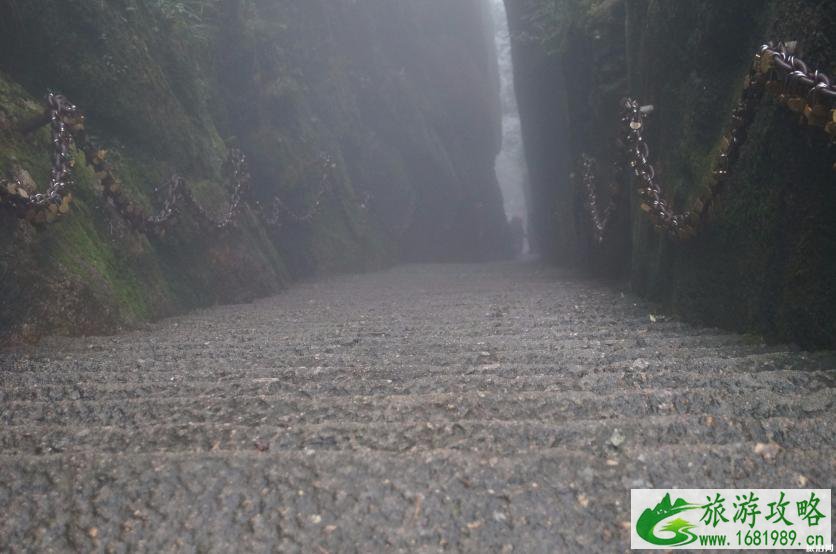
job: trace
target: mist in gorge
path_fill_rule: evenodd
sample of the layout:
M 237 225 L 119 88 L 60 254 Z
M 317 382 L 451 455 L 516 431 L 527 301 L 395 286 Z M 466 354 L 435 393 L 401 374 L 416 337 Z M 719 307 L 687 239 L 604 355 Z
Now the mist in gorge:
M 618 553 L 634 549 L 830 549 L 836 438 L 836 1 L 806 0 L 0 0 L 0 552 L 345 553 Z
M 491 0 L 493 7 L 493 16 L 496 33 L 495 37 L 500 78 L 500 95 L 502 114 L 502 148 L 496 160 L 496 172 L 503 198 L 505 213 L 509 220 L 518 219 L 526 233 L 528 232 L 528 216 L 527 171 L 520 118 L 515 94 L 510 32 L 503 0 Z M 524 240 L 523 252 L 528 250 L 528 238 Z

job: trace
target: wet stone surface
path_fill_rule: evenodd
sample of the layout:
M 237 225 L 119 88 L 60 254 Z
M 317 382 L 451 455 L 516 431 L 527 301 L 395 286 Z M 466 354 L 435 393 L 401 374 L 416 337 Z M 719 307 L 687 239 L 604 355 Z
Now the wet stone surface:
M 630 487 L 833 487 L 835 470 L 833 398 L 836 358 L 832 353 L 808 353 L 654 316 L 651 308 L 630 295 L 533 264 L 406 266 L 375 274 L 342 277 L 294 287 L 287 293 L 249 305 L 221 307 L 162 322 L 147 331 L 112 337 L 48 340 L 33 350 L 0 354 L 0 552 L 437 552 L 620 552 L 627 551 Z

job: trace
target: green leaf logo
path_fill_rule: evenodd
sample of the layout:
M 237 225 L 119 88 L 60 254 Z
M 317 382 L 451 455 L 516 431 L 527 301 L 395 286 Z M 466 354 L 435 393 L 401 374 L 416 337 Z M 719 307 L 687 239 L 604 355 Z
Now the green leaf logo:
M 697 536 L 689 530 L 695 527 L 695 525 L 681 518 L 677 518 L 669 522 L 658 531 L 662 533 L 673 533 L 673 536 L 665 537 L 656 536 L 655 527 L 672 516 L 684 511 L 700 508 L 698 504 L 689 503 L 680 498 L 671 504 L 670 494 L 666 494 L 662 500 L 652 509 L 645 509 L 637 521 L 636 528 L 637 534 L 643 539 L 651 544 L 665 546 L 681 546 L 689 544 L 697 540 Z

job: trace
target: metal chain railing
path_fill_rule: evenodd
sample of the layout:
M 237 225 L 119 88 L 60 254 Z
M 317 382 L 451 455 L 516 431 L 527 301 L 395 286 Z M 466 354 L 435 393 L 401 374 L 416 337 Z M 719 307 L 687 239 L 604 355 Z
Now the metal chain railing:
M 81 118 L 78 109 L 63 96 L 51 93 L 47 97 L 47 117 L 41 121 L 50 123 L 52 144 L 54 149 L 52 166 L 49 183 L 45 191 L 40 193 L 27 189 L 18 177 L 7 179 L 0 176 L 0 203 L 8 206 L 19 216 L 33 222 L 44 222 L 51 221 L 68 212 L 72 197 L 68 189 L 72 186 L 71 171 L 73 161 L 70 150 L 73 140 L 71 130 L 68 121 L 74 121 Z
M 619 197 L 619 188 L 611 183 L 608 192 L 608 203 L 604 209 L 600 209 L 596 185 L 598 180 L 597 169 L 597 159 L 582 153 L 580 164 L 581 178 L 584 189 L 584 201 L 591 220 L 595 240 L 599 243 L 603 242 L 606 231 L 609 227 L 610 220 L 616 211 Z M 619 171 L 618 164 L 616 164 L 616 171 Z
M 289 205 L 278 196 L 273 197 L 269 210 L 260 205 L 263 220 L 269 225 L 275 227 L 281 227 L 288 223 L 301 224 L 310 223 L 320 211 L 324 196 L 329 191 L 332 175 L 332 170 L 336 167 L 336 163 L 326 153 L 321 153 L 317 159 L 316 167 L 322 171 L 319 177 L 317 190 L 312 200 L 308 204 L 308 208 L 301 213 L 291 209 Z
M 653 165 L 649 161 L 650 151 L 644 136 L 648 116 L 653 110 L 653 106 L 643 106 L 633 98 L 623 100 L 621 121 L 626 134 L 620 142 L 628 167 L 634 178 L 642 209 L 658 229 L 678 239 L 686 239 L 694 236 L 739 155 L 739 149 L 746 139 L 746 134 L 765 91 L 775 97 L 778 103 L 803 115 L 802 120 L 811 126 L 823 128 L 832 141 L 836 141 L 836 89 L 826 74 L 808 68 L 807 64 L 793 54 L 795 43 L 766 44 L 759 49 L 739 100 L 731 115 L 731 124 L 721 140 L 720 151 L 707 184 L 690 203 L 688 209 L 678 212 L 674 211 L 659 182 Z M 581 158 L 581 176 L 586 196 L 586 206 L 592 221 L 594 238 L 599 242 L 603 241 L 616 204 L 615 197 L 619 187 L 610 187 L 610 203 L 603 211 L 599 209 L 594 171 L 595 160 L 584 154 Z
M 84 153 L 87 164 L 93 169 L 99 180 L 103 195 L 124 219 L 135 229 L 146 234 L 165 235 L 168 226 L 182 210 L 182 206 L 188 206 L 191 214 L 195 215 L 200 226 L 209 229 L 223 230 L 233 225 L 239 214 L 244 195 L 251 185 L 244 155 L 235 148 L 230 151 L 225 169 L 232 183 L 229 203 L 225 212 L 219 217 L 215 217 L 198 203 L 194 198 L 190 188 L 182 177 L 174 175 L 169 179 L 166 185 L 156 188 L 155 192 L 160 199 L 160 207 L 156 214 L 148 214 L 145 209 L 123 193 L 123 186 L 106 160 L 107 152 L 95 146 L 90 139 L 83 126 L 75 128 L 73 135 L 80 150 Z
M 231 182 L 228 206 L 220 217 L 215 216 L 197 202 L 184 178 L 174 174 L 165 185 L 155 188 L 159 206 L 158 212 L 152 214 L 124 193 L 124 188 L 107 159 L 107 151 L 96 146 L 85 129 L 83 113 L 62 95 L 50 93 L 47 98 L 47 112 L 27 123 L 24 132 L 30 132 L 47 123 L 51 125 L 54 152 L 50 180 L 45 192 L 39 193 L 24 185 L 19 177 L 8 179 L 0 177 L 0 206 L 6 206 L 20 217 L 34 224 L 49 223 L 68 213 L 72 196 L 69 190 L 72 185 L 71 172 L 73 165 L 71 150 L 73 144 L 84 154 L 87 165 L 92 168 L 99 182 L 103 196 L 134 229 L 145 234 L 162 236 L 178 214 L 187 209 L 205 229 L 222 230 L 234 225 L 246 200 L 251 181 L 245 157 L 237 148 L 231 150 L 224 168 Z M 268 225 L 279 227 L 288 222 L 307 223 L 313 220 L 321 209 L 323 197 L 328 190 L 332 171 L 336 165 L 328 155 L 322 153 L 318 159 L 323 170 L 315 197 L 309 208 L 302 213 L 292 210 L 278 195 L 273 198 L 269 212 L 256 202 L 259 213 Z

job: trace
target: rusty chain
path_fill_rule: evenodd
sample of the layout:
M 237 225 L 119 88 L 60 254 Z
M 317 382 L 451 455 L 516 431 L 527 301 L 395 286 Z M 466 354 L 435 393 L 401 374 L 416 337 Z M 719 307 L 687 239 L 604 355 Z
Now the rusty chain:
M 68 189 L 72 186 L 71 172 L 73 161 L 70 149 L 73 141 L 70 121 L 77 121 L 82 118 L 77 107 L 68 101 L 64 96 L 50 92 L 47 97 L 47 120 L 51 129 L 51 140 L 54 149 L 52 166 L 49 182 L 45 192 L 39 193 L 24 186 L 19 177 L 15 176 L 10 180 L 0 177 L 0 203 L 8 206 L 19 216 L 33 222 L 49 222 L 68 212 L 72 197 Z
M 236 149 L 231 149 L 225 167 L 232 183 L 229 207 L 218 220 L 196 202 L 185 180 L 177 175 L 171 176 L 166 185 L 154 188 L 159 200 L 160 209 L 154 214 L 148 214 L 144 208 L 133 201 L 123 193 L 123 187 L 107 160 L 107 151 L 99 148 L 93 143 L 83 125 L 73 127 L 73 136 L 80 150 L 84 153 L 86 162 L 94 171 L 99 180 L 102 194 L 124 219 L 128 221 L 135 229 L 146 234 L 165 235 L 168 226 L 182 210 L 181 205 L 189 205 L 191 214 L 196 214 L 199 225 L 204 228 L 222 230 L 232 225 L 238 216 L 243 195 L 250 185 L 250 179 L 244 155 Z
M 581 178 L 584 189 L 584 201 L 592 223 L 594 237 L 597 243 L 602 243 L 611 218 L 615 212 L 617 206 L 619 190 L 614 184 L 610 184 L 608 194 L 608 204 L 603 210 L 599 208 L 599 201 L 596 188 L 597 174 L 597 160 L 589 155 L 581 154 Z
M 186 207 L 196 216 L 200 226 L 207 229 L 223 230 L 233 225 L 239 216 L 251 182 L 245 156 L 236 149 L 232 149 L 225 164 L 225 170 L 231 182 L 228 208 L 220 217 L 216 217 L 198 203 L 184 178 L 173 174 L 163 186 L 155 188 L 159 206 L 157 213 L 151 214 L 123 193 L 123 186 L 107 160 L 107 151 L 96 146 L 86 131 L 83 113 L 63 96 L 52 92 L 48 94 L 46 115 L 29 124 L 28 132 L 46 123 L 51 124 L 54 153 L 49 186 L 45 192 L 39 193 L 24 185 L 18 176 L 10 179 L 0 178 L 0 205 L 11 208 L 18 216 L 34 224 L 48 223 L 68 213 L 72 196 L 69 190 L 73 184 L 71 174 L 73 163 L 71 148 L 74 144 L 84 155 L 86 164 L 94 171 L 104 198 L 135 230 L 149 235 L 164 236 L 169 226 Z M 322 153 L 318 158 L 324 170 L 320 179 L 320 186 L 310 207 L 303 213 L 294 212 L 279 196 L 273 197 L 270 214 L 256 203 L 264 220 L 268 225 L 280 227 L 288 220 L 297 223 L 311 222 L 319 211 L 330 181 L 331 171 L 336 165 L 328 155 Z
M 769 44 L 762 46 L 757 53 L 739 100 L 732 113 L 730 126 L 721 139 L 720 150 L 707 184 L 690 203 L 689 209 L 676 213 L 665 195 L 651 163 L 649 147 L 644 137 L 648 115 L 653 112 L 653 106 L 643 106 L 634 99 L 623 99 L 621 121 L 626 134 L 620 141 L 628 168 L 634 177 L 642 211 L 647 214 L 657 229 L 679 239 L 686 239 L 694 236 L 738 157 L 740 148 L 745 141 L 748 128 L 765 92 L 776 98 L 778 103 L 802 115 L 801 120 L 809 126 L 823 128 L 832 141 L 836 141 L 836 89 L 826 74 L 809 68 L 806 63 L 794 54 L 795 43 Z M 586 206 L 590 216 L 596 241 L 602 242 L 610 222 L 618 187 L 610 187 L 610 204 L 603 211 L 599 209 L 593 167 L 594 159 L 584 154 L 581 158 L 581 176 L 586 197 Z
M 329 188 L 331 182 L 332 170 L 336 167 L 336 163 L 326 153 L 319 153 L 316 166 L 322 170 L 319 178 L 318 187 L 313 199 L 306 210 L 300 213 L 291 209 L 289 205 L 278 196 L 274 196 L 268 211 L 259 203 L 258 205 L 262 212 L 262 219 L 270 226 L 281 227 L 287 223 L 301 224 L 310 223 L 320 211 L 324 197 Z
M 160 207 L 156 214 L 148 214 L 144 208 L 133 201 L 122 192 L 123 187 L 106 158 L 108 152 L 95 146 L 83 127 L 76 127 L 73 134 L 77 145 L 84 154 L 87 163 L 95 172 L 101 187 L 102 194 L 124 219 L 128 221 L 135 229 L 143 233 L 162 236 L 166 233 L 168 226 L 182 210 L 181 206 L 186 205 L 191 208 L 190 213 L 195 214 L 200 226 L 207 229 L 223 230 L 233 225 L 239 214 L 243 197 L 250 184 L 250 179 L 244 155 L 236 149 L 231 149 L 226 164 L 226 171 L 232 183 L 229 205 L 226 211 L 220 218 L 216 218 L 204 208 L 194 199 L 191 189 L 183 178 L 177 175 L 171 176 L 166 185 L 155 188 L 155 192 L 160 199 Z

